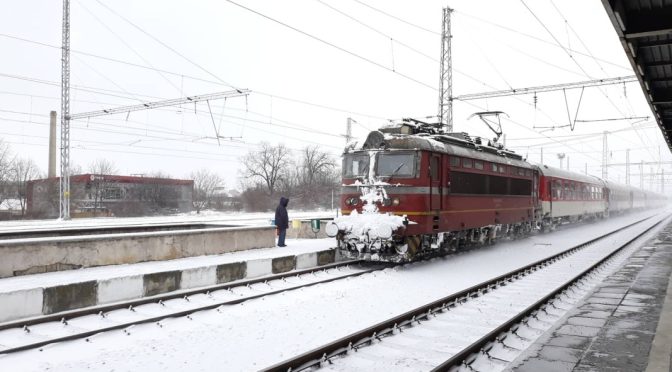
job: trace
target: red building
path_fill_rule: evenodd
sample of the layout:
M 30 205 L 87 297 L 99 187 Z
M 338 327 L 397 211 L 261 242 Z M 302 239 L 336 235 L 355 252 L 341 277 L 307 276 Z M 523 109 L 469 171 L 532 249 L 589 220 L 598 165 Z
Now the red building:
M 192 211 L 193 203 L 193 180 L 111 175 L 82 174 L 70 176 L 71 204 L 71 217 L 112 216 L 141 216 Z M 59 214 L 59 177 L 29 181 L 26 188 L 28 215 L 33 218 L 56 218 Z

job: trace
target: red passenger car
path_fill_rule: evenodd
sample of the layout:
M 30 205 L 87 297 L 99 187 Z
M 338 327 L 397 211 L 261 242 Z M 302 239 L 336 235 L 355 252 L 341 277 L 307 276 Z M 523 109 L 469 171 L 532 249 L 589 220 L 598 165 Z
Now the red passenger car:
M 539 197 L 542 208 L 542 223 L 544 227 L 549 228 L 565 221 L 572 222 L 588 218 L 603 217 L 608 216 L 608 190 L 604 181 L 596 177 L 577 173 L 543 165 L 538 167 L 541 176 Z

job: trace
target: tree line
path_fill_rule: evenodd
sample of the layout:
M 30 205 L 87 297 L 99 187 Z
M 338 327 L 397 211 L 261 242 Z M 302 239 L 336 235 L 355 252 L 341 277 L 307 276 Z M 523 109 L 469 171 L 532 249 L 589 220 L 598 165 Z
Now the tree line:
M 226 185 L 222 177 L 214 171 L 203 168 L 190 173 L 188 177 L 194 181 L 193 194 L 193 209 L 198 213 L 205 209 L 247 211 L 264 211 L 273 210 L 281 196 L 290 198 L 290 207 L 301 209 L 332 208 L 332 194 L 334 207 L 337 207 L 340 190 L 340 165 L 335 157 L 316 146 L 308 146 L 299 150 L 292 150 L 282 144 L 274 145 L 265 142 L 243 155 L 240 159 L 241 168 L 238 175 L 238 190 L 226 190 Z M 27 210 L 26 184 L 32 180 L 47 177 L 31 158 L 20 157 L 12 153 L 10 146 L 0 139 L 0 204 L 5 211 L 12 210 L 11 218 L 25 218 Z M 89 194 L 94 204 L 94 210 L 103 206 L 106 190 L 111 186 L 104 176 L 91 181 Z M 96 175 L 114 175 L 119 172 L 113 162 L 102 157 L 91 162 L 87 168 L 87 172 Z M 148 192 L 160 207 L 170 195 L 160 189 Z M 169 174 L 160 171 L 147 174 L 150 177 L 163 178 L 172 178 Z M 74 163 L 71 167 L 71 174 L 83 174 L 83 168 Z M 58 203 L 58 192 L 49 197 L 54 199 L 54 203 Z

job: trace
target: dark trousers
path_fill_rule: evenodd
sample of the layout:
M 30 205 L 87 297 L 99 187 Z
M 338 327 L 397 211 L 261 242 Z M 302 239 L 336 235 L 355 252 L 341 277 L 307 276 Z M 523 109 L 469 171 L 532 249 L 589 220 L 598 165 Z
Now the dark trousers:
M 278 240 L 278 246 L 283 246 L 285 245 L 286 229 L 279 229 Z

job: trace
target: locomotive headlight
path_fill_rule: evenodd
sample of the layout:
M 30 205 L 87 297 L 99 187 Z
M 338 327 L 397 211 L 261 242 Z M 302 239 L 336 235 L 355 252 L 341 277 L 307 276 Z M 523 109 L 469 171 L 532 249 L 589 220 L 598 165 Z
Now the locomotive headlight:
M 355 197 L 351 197 L 353 198 L 350 198 L 350 205 L 354 206 L 358 205 L 360 201 L 359 198 Z
M 386 199 L 384 199 L 382 204 L 385 206 L 389 206 L 392 205 L 392 200 L 388 198 Z
M 396 198 L 396 197 L 392 199 L 391 203 L 393 206 L 397 206 L 401 203 L 400 202 L 399 198 Z

